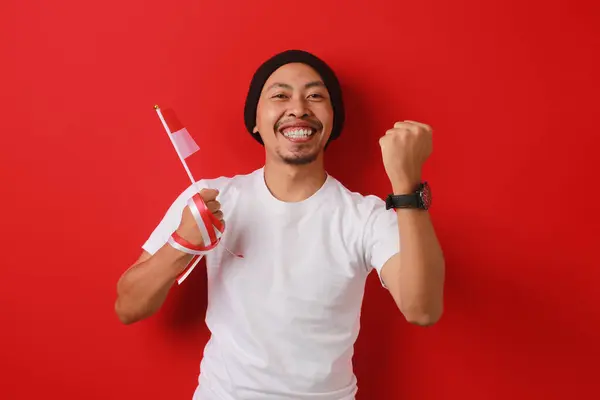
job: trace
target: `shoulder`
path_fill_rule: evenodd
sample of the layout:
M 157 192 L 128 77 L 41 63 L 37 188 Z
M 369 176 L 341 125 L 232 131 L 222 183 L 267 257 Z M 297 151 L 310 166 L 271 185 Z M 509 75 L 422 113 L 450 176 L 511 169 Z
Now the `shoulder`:
M 228 201 L 235 197 L 235 193 L 239 193 L 242 188 L 254 181 L 260 169 L 250 173 L 205 179 L 201 179 L 190 185 L 182 191 L 179 194 L 173 201 L 152 233 L 143 246 L 145 250 L 152 254 L 165 244 L 171 234 L 177 227 L 181 219 L 181 215 L 189 199 L 196 193 L 204 188 L 217 189 L 219 193 L 218 199 Z
M 247 173 L 228 176 L 222 176 L 211 178 L 199 179 L 195 184 L 191 184 L 179 195 L 179 199 L 184 199 L 186 200 L 193 196 L 197 191 L 206 188 L 219 190 L 219 197 L 229 197 L 239 192 L 240 190 L 254 182 L 261 170 L 261 168 Z
M 331 215 L 338 215 L 345 240 L 352 243 L 356 243 L 361 257 L 369 268 L 374 267 L 379 270 L 387 259 L 398 252 L 399 248 L 397 216 L 394 210 L 388 210 L 384 200 L 374 194 L 364 194 L 350 190 L 335 178 L 331 185 L 330 198 L 328 202 L 335 211 Z
M 335 198 L 336 202 L 348 211 L 352 210 L 363 219 L 367 219 L 378 213 L 389 211 L 392 211 L 386 209 L 385 201 L 376 195 L 370 194 L 363 194 L 359 192 L 350 190 L 336 178 L 331 177 L 332 183 L 331 181 L 332 190 L 330 191 L 330 195 Z

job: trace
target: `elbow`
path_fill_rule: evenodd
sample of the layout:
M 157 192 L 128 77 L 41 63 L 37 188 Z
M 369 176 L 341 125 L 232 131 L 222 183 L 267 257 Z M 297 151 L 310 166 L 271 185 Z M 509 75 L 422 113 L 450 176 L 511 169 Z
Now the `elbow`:
M 120 303 L 118 299 L 115 303 L 115 312 L 120 322 L 125 325 L 129 325 L 135 322 L 131 315 L 126 312 L 123 309 L 120 305 Z
M 118 319 L 122 324 L 126 325 L 130 325 L 140 320 L 134 314 L 128 300 L 127 292 L 126 287 L 126 280 L 122 277 L 117 284 L 117 294 L 116 299 L 114 305 L 114 310 Z
M 401 310 L 407 322 L 411 324 L 423 327 L 429 327 L 434 325 L 440 320 L 443 313 L 442 307 L 441 307 L 430 308 L 432 309 L 421 308 L 406 310 Z
M 120 301 L 120 298 L 117 298 L 114 308 L 117 316 L 120 322 L 125 325 L 130 325 L 140 320 L 140 318 L 137 318 L 132 312 L 122 305 L 122 301 Z
M 429 327 L 434 325 L 438 322 L 442 315 L 437 316 L 432 314 L 416 314 L 414 315 L 410 314 L 405 317 L 408 323 L 422 327 Z

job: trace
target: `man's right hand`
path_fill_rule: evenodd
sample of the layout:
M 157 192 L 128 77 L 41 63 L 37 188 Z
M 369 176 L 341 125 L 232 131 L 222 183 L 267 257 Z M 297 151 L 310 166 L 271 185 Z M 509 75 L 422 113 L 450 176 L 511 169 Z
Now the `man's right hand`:
M 197 223 L 188 206 L 183 209 L 182 219 L 176 231 L 179 236 L 196 246 L 204 244 L 202 235 L 197 225 Z M 206 205 L 208 209 L 215 217 L 223 222 L 223 214 L 220 209 L 221 205 L 216 199 L 219 191 L 214 189 L 202 189 L 199 193 Z

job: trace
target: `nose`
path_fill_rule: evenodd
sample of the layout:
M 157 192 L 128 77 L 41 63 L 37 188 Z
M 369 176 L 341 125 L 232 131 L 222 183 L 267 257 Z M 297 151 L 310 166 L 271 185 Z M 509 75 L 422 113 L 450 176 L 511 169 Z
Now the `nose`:
M 301 96 L 295 96 L 289 101 L 289 105 L 287 113 L 287 117 L 304 118 L 312 115 L 312 111 L 311 111 L 307 101 L 305 101 Z

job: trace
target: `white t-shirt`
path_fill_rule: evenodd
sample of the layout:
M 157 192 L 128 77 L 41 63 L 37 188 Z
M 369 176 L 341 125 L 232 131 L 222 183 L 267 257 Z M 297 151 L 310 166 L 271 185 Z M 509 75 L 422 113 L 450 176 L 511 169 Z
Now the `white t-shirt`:
M 226 223 L 226 229 L 220 244 L 206 256 L 208 283 L 208 306 L 205 321 L 212 334 L 204 350 L 198 387 L 193 400 L 352 400 L 357 390 L 357 382 L 352 365 L 354 344 L 359 332 L 360 314 L 366 278 L 374 268 L 378 274 L 385 262 L 399 251 L 399 236 L 396 215 L 393 210 L 386 210 L 384 201 L 375 196 L 365 196 L 350 191 L 329 174 L 322 188 L 305 201 L 290 203 L 279 201 L 271 194 L 264 181 L 264 168 L 248 174 L 199 181 L 198 186 L 219 189 L 219 198 Z M 170 235 L 178 226 L 185 203 L 198 189 L 192 185 L 176 199 L 142 248 L 152 254 L 166 243 Z M 243 258 L 232 256 L 223 246 L 235 253 L 242 254 Z

